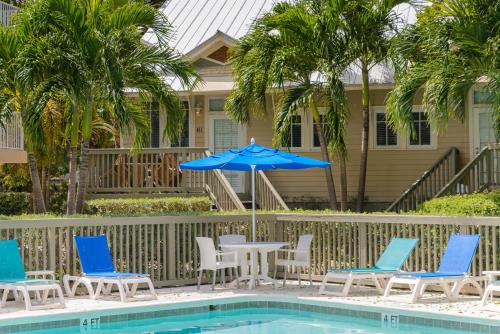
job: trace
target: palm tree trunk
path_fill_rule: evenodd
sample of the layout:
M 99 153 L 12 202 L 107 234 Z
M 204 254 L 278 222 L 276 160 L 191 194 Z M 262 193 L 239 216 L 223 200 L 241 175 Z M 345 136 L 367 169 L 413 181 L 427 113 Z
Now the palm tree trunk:
M 87 188 L 88 166 L 89 156 L 89 139 L 82 142 L 80 159 L 79 180 L 79 184 L 77 192 L 76 201 L 76 213 L 83 213 L 83 209 L 85 201 L 86 194 Z
M 315 121 L 315 125 L 317 132 L 323 161 L 330 162 L 328 148 L 324 132 L 320 120 L 320 114 L 315 101 L 311 98 L 310 105 L 313 113 L 313 117 Z M 338 210 L 337 203 L 336 193 L 335 189 L 333 176 L 331 168 L 332 167 L 328 167 L 324 169 L 325 171 L 325 175 L 327 184 L 327 188 L 329 196 L 329 205 L 332 210 Z
M 28 163 L 32 182 L 34 207 L 33 209 L 35 213 L 46 213 L 45 202 L 44 204 L 43 194 L 42 190 L 38 171 L 35 157 L 32 151 L 27 153 Z
M 347 184 L 347 178 L 346 161 L 345 157 L 341 157 L 339 161 L 340 169 L 340 173 L 341 201 L 341 211 L 345 211 L 348 209 L 348 205 Z
M 75 214 L 76 202 L 75 193 L 76 195 L 76 186 L 77 154 L 77 146 L 71 146 L 70 149 L 69 177 L 67 199 L 67 209 L 66 213 L 69 215 Z
M 370 122 L 369 111 L 370 96 L 369 87 L 369 77 L 368 68 L 366 62 L 362 60 L 362 109 L 363 121 L 361 150 L 361 154 L 359 176 L 358 186 L 357 201 L 356 210 L 361 213 L 364 209 L 364 203 L 366 179 L 368 156 L 369 127 L 369 120 Z

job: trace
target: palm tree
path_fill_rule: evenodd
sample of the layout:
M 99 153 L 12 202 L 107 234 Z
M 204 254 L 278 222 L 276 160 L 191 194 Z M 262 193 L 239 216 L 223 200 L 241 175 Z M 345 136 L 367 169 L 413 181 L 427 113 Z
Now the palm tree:
M 170 26 L 163 15 L 152 6 L 139 2 L 104 0 L 95 1 L 87 0 L 45 0 L 30 5 L 26 13 L 35 9 L 39 12 L 34 14 L 31 24 L 38 27 L 37 41 L 32 44 L 24 55 L 25 73 L 44 73 L 46 67 L 52 68 L 51 73 L 58 73 L 48 80 L 54 84 L 49 88 L 63 94 L 71 101 L 70 178 L 68 190 L 68 206 L 67 213 L 71 214 L 82 210 L 86 192 L 88 168 L 88 153 L 93 121 L 99 108 L 110 108 L 120 130 L 130 132 L 133 126 L 135 137 L 134 147 L 141 147 L 148 132 L 149 122 L 144 111 L 132 107 L 125 90 L 128 86 L 136 88 L 142 98 L 157 100 L 166 114 L 168 121 L 163 134 L 174 140 L 180 131 L 184 117 L 184 112 L 177 96 L 171 87 L 165 83 L 164 77 L 177 77 L 186 88 L 192 87 L 198 78 L 191 64 L 184 59 L 172 49 L 168 47 L 167 42 L 171 35 Z M 156 35 L 159 43 L 155 46 L 141 44 L 142 30 L 151 29 Z M 79 180 L 79 187 L 76 191 L 77 147 L 81 144 Z M 54 54 L 49 60 L 43 50 L 54 50 Z M 55 55 L 61 58 L 53 61 Z
M 329 74 L 324 81 L 320 75 L 332 63 L 324 58 L 318 42 L 313 36 L 318 36 L 317 28 L 319 23 L 319 17 L 305 1 L 292 5 L 285 3 L 277 3 L 271 12 L 256 21 L 250 33 L 241 39 L 231 51 L 231 59 L 236 77 L 236 84 L 226 103 L 226 110 L 231 117 L 240 122 L 247 123 L 252 113 L 257 117 L 266 113 L 266 93 L 270 92 L 278 100 L 274 117 L 274 146 L 290 147 L 292 118 L 301 113 L 308 114 L 314 121 L 317 132 L 323 160 L 330 161 L 329 145 L 342 155 L 345 151 L 343 137 L 347 111 L 344 94 L 338 95 L 336 90 L 343 92 L 343 87 L 336 75 Z M 337 200 L 331 168 L 326 168 L 325 173 L 331 209 L 337 209 Z M 329 108 L 324 115 L 325 129 L 322 125 L 322 117 L 317 104 L 323 100 Z
M 423 104 L 431 123 L 439 130 L 445 129 L 450 118 L 464 120 L 468 92 L 475 83 L 484 83 L 486 91 L 490 92 L 494 118 L 500 135 L 500 59 L 499 55 L 500 29 L 500 3 L 486 0 L 445 0 L 433 2 L 421 12 L 415 25 L 409 26 L 395 39 L 391 51 L 391 57 L 394 61 L 396 72 L 396 80 L 395 87 L 388 98 L 388 107 L 389 119 L 393 126 L 413 132 L 412 107 L 417 92 L 423 89 Z
M 361 106 L 362 122 L 361 155 L 356 208 L 359 212 L 363 211 L 364 205 L 366 178 L 368 159 L 368 145 L 370 114 L 369 110 L 370 102 L 370 81 L 369 72 L 372 67 L 386 60 L 391 37 L 396 30 L 399 18 L 394 9 L 398 5 L 409 1 L 393 0 L 327 0 L 323 9 L 323 14 L 325 18 L 325 25 L 330 27 L 329 31 L 334 31 L 341 37 L 336 39 L 341 43 L 334 50 L 342 54 L 341 58 L 344 58 L 344 63 L 349 63 L 353 66 L 357 66 L 361 71 L 361 81 L 362 101 Z
M 29 104 L 33 102 L 33 93 L 31 89 L 25 85 L 18 75 L 19 65 L 16 59 L 22 48 L 26 40 L 26 36 L 12 28 L 5 28 L 0 27 L 0 127 L 2 120 L 8 120 L 12 112 L 17 112 L 21 114 L 25 141 L 25 148 L 27 152 L 28 164 L 32 183 L 34 199 L 34 213 L 45 213 L 46 211 L 35 155 L 35 150 L 40 149 L 32 133 L 26 125 L 26 112 Z

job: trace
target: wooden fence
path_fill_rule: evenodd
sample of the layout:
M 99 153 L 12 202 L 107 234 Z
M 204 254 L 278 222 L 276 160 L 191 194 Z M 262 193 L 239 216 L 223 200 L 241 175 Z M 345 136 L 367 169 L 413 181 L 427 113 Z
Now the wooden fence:
M 107 235 L 117 271 L 148 272 L 157 286 L 166 286 L 191 284 L 195 282 L 196 270 L 199 264 L 199 253 L 195 240 L 195 236 L 208 236 L 217 241 L 217 236 L 230 233 L 245 234 L 250 239 L 251 215 L 216 215 L 210 216 L 179 216 L 89 219 L 15 220 L 0 221 L 0 239 L 18 239 L 27 270 L 54 269 L 59 277 L 63 274 L 79 274 L 80 268 L 73 240 L 73 235 Z M 436 270 L 450 233 L 477 233 L 481 235 L 481 241 L 472 266 L 472 272 L 475 276 L 485 270 L 497 270 L 500 266 L 500 217 L 436 217 L 414 216 L 364 215 L 258 214 L 258 240 L 288 241 L 293 248 L 301 234 L 310 233 L 314 235 L 312 251 L 313 275 L 317 280 L 329 268 L 346 268 L 373 265 L 392 237 L 418 237 L 420 242 L 408 261 L 406 270 Z

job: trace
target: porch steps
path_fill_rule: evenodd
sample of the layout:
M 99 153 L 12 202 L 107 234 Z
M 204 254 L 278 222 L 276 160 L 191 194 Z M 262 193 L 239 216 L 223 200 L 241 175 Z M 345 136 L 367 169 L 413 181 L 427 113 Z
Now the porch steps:
M 426 201 L 431 199 L 449 195 L 464 194 L 494 190 L 500 188 L 500 143 L 496 143 L 485 147 L 464 167 L 460 171 L 456 172 L 456 162 L 458 155 L 458 149 L 453 147 L 449 150 L 427 171 L 408 189 L 395 201 L 391 205 L 386 211 L 398 212 L 415 210 L 417 206 Z

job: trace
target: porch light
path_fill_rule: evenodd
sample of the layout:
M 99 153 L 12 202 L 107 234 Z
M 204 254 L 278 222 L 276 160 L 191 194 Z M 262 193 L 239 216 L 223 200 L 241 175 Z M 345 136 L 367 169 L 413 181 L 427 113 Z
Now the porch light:
M 202 107 L 199 103 L 196 103 L 195 107 L 194 108 L 195 112 L 197 116 L 201 114 L 203 108 Z

